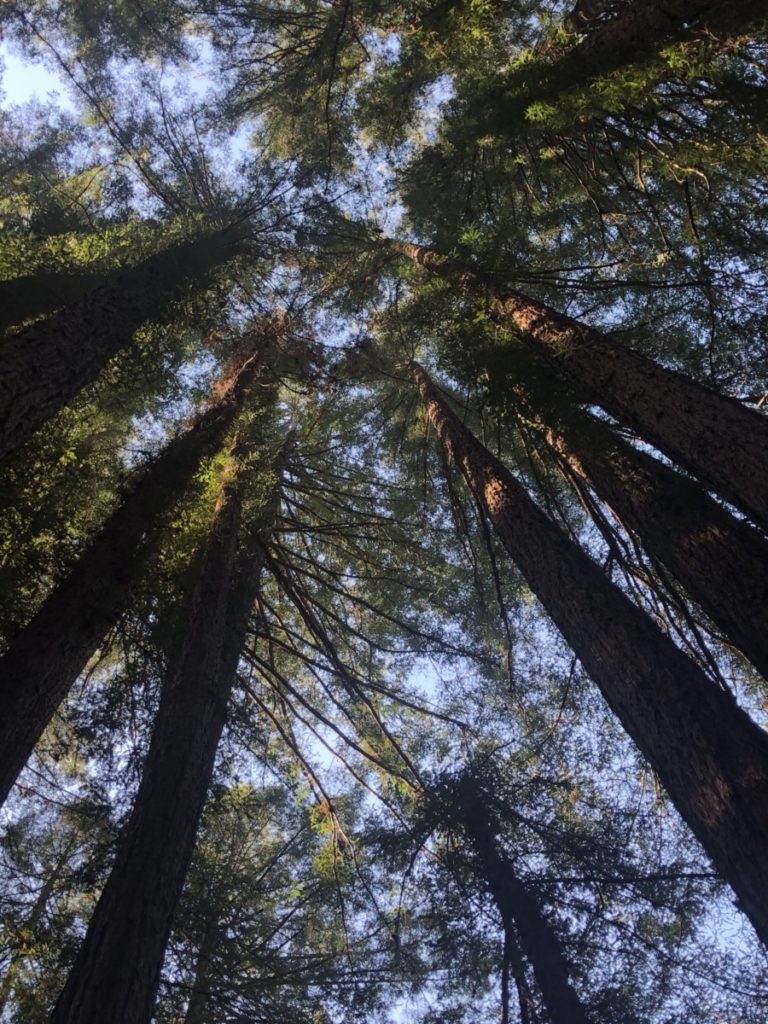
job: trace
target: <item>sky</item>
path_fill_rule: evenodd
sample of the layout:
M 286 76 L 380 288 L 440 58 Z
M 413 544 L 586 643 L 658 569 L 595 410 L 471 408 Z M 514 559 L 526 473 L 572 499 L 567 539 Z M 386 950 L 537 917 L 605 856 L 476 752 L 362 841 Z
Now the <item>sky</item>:
M 5 107 L 24 103 L 34 98 L 43 101 L 55 98 L 60 105 L 66 107 L 72 107 L 60 78 L 40 63 L 30 63 L 9 50 L 7 44 L 0 44 L 0 61 L 2 65 L 2 95 L 1 105 Z

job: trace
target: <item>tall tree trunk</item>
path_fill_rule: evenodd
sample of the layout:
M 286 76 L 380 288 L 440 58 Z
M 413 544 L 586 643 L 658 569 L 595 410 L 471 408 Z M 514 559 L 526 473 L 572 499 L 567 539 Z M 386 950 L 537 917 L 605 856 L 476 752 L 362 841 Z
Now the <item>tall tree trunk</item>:
M 197 829 L 211 777 L 248 618 L 258 583 L 258 557 L 243 547 L 238 555 L 242 500 L 242 471 L 223 488 L 190 603 L 185 637 L 168 670 L 143 776 L 131 816 L 121 839 L 115 864 L 96 908 L 82 946 L 51 1018 L 57 1024 L 149 1024 L 173 917 L 194 848 Z
M 0 281 L 0 333 L 19 325 L 25 320 L 49 314 L 60 308 L 78 301 L 104 282 L 104 275 L 83 272 L 79 274 L 48 271 L 41 271 L 36 274 Z
M 531 965 L 546 1008 L 553 1024 L 590 1024 L 589 1018 L 569 979 L 569 964 L 558 937 L 524 884 L 517 878 L 508 860 L 498 849 L 481 802 L 467 809 L 462 821 L 475 849 L 478 869 L 499 910 L 505 930 L 513 923 L 523 952 Z
M 281 321 L 265 319 L 248 339 L 249 354 L 236 371 L 218 385 L 219 398 L 185 433 L 174 439 L 142 475 L 66 577 L 51 593 L 30 623 L 20 631 L 0 659 L 0 799 L 2 803 L 52 717 L 104 637 L 128 605 L 133 584 L 140 577 L 155 547 L 165 512 L 181 497 L 204 457 L 216 451 L 238 415 L 282 329 Z
M 463 290 L 487 299 L 491 316 L 499 322 L 511 321 L 521 332 L 523 342 L 542 354 L 588 391 L 591 401 L 637 432 L 666 455 L 768 529 L 768 419 L 756 411 L 609 339 L 603 333 L 556 311 L 545 304 L 499 284 L 462 263 L 445 258 L 429 248 L 408 243 L 394 243 L 407 257 Z
M 567 421 L 555 428 L 545 428 L 547 442 L 579 476 L 583 478 L 612 509 L 624 526 L 635 533 L 651 556 L 663 564 L 727 638 L 751 661 L 764 677 L 768 680 L 768 542 L 749 524 L 733 517 L 697 484 L 618 437 L 610 427 L 584 414 L 574 429 Z
M 200 278 L 230 257 L 235 236 L 230 229 L 174 246 L 117 275 L 74 304 L 45 320 L 30 325 L 0 344 L 0 460 L 15 451 L 44 423 L 54 415 L 97 375 L 111 357 L 128 344 L 137 328 L 168 303 L 184 282 Z
M 768 680 L 768 540 L 747 523 L 734 517 L 697 483 L 622 439 L 612 427 L 578 407 L 573 393 L 563 387 L 549 366 L 521 348 L 508 368 L 497 362 L 483 366 L 495 378 L 491 394 L 512 393 L 517 406 L 543 435 L 550 448 L 609 505 L 620 522 L 640 539 L 649 555 L 668 570 L 733 645 L 737 647 Z
M 626 730 L 653 767 L 672 800 L 725 879 L 730 883 L 762 941 L 768 944 L 768 737 L 737 705 L 732 696 L 716 686 L 626 595 L 607 579 L 595 563 L 548 519 L 514 478 L 460 422 L 422 368 L 413 363 L 413 372 L 429 418 L 448 456 L 460 466 L 466 482 L 490 520 L 500 540 Z

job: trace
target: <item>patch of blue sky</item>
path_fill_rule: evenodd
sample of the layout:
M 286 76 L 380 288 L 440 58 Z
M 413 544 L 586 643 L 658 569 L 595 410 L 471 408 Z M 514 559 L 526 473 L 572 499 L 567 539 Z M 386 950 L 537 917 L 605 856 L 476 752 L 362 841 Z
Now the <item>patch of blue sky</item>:
M 64 110 L 74 111 L 75 107 L 67 85 L 63 82 L 62 77 L 40 60 L 32 60 L 17 53 L 9 44 L 0 42 L 0 63 L 2 67 L 2 76 L 0 105 L 4 109 L 25 104 L 31 101 L 44 101 L 53 102 Z

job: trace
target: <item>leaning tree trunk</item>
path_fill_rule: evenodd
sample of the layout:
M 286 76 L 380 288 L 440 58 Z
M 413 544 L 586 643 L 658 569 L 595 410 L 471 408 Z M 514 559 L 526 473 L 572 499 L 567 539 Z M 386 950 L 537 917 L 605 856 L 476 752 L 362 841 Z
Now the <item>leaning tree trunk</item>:
M 521 350 L 507 382 L 495 380 L 494 393 L 511 391 L 516 405 L 573 473 L 586 482 L 612 510 L 622 525 L 638 537 L 652 559 L 666 568 L 732 644 L 768 679 L 768 540 L 747 523 L 733 516 L 697 483 L 622 439 L 611 426 L 581 409 L 547 365 Z M 499 372 L 495 367 L 487 367 L 489 373 Z
M 0 799 L 2 803 L 52 717 L 106 634 L 128 605 L 133 584 L 140 577 L 153 551 L 167 511 L 182 495 L 204 458 L 217 450 L 238 415 L 282 329 L 281 321 L 265 319 L 248 339 L 249 353 L 236 372 L 218 384 L 219 399 L 183 434 L 174 439 L 142 475 L 66 577 L 52 592 L 29 624 L 21 630 L 0 659 Z
M 543 354 L 589 392 L 591 400 L 708 485 L 768 529 L 768 419 L 736 401 L 615 342 L 602 333 L 555 310 L 541 302 L 500 285 L 462 263 L 445 258 L 429 248 L 408 243 L 394 243 L 407 257 L 467 292 L 487 299 L 491 316 L 499 322 L 511 321 L 520 331 L 524 342 L 539 354 Z
M 199 569 L 196 588 L 189 605 L 185 638 L 168 669 L 141 784 L 112 869 L 78 955 L 51 1018 L 55 1024 L 149 1024 L 173 918 L 195 844 L 196 833 L 210 781 L 248 619 L 258 583 L 258 557 L 242 546 L 238 555 L 242 501 L 242 471 L 224 487 Z M 249 522 L 249 530 L 265 531 L 267 516 L 259 527 Z
M 413 371 L 428 415 L 448 456 L 460 466 L 466 482 L 493 525 L 500 540 L 626 730 L 653 767 L 678 810 L 732 888 L 763 942 L 768 944 L 768 737 L 737 705 L 732 695 L 717 687 L 620 589 L 607 579 L 597 565 L 547 518 L 514 478 L 461 423 L 421 367 L 413 363 Z
M 580 999 L 569 980 L 570 967 L 558 937 L 527 888 L 514 874 L 512 866 L 498 848 L 480 804 L 467 809 L 462 822 L 475 849 L 478 871 L 488 888 L 500 913 L 505 929 L 513 925 L 523 952 L 532 967 L 544 1004 L 553 1024 L 590 1024 L 590 1020 Z
M 170 301 L 183 283 L 203 276 L 231 256 L 234 237 L 231 228 L 174 246 L 117 275 L 80 300 L 50 318 L 23 329 L 0 344 L 0 460 L 15 451 L 43 424 L 60 410 L 90 381 L 94 379 L 109 359 L 129 343 L 136 329 Z

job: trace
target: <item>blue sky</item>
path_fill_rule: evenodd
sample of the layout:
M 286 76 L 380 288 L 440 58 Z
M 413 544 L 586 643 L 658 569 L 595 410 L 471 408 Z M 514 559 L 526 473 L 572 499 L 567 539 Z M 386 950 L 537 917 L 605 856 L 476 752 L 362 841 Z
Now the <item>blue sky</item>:
M 42 101 L 52 98 L 55 93 L 57 101 L 64 106 L 70 106 L 62 81 L 56 74 L 47 69 L 39 62 L 31 63 L 8 49 L 7 45 L 0 43 L 0 61 L 2 65 L 2 106 L 21 104 L 35 98 Z

